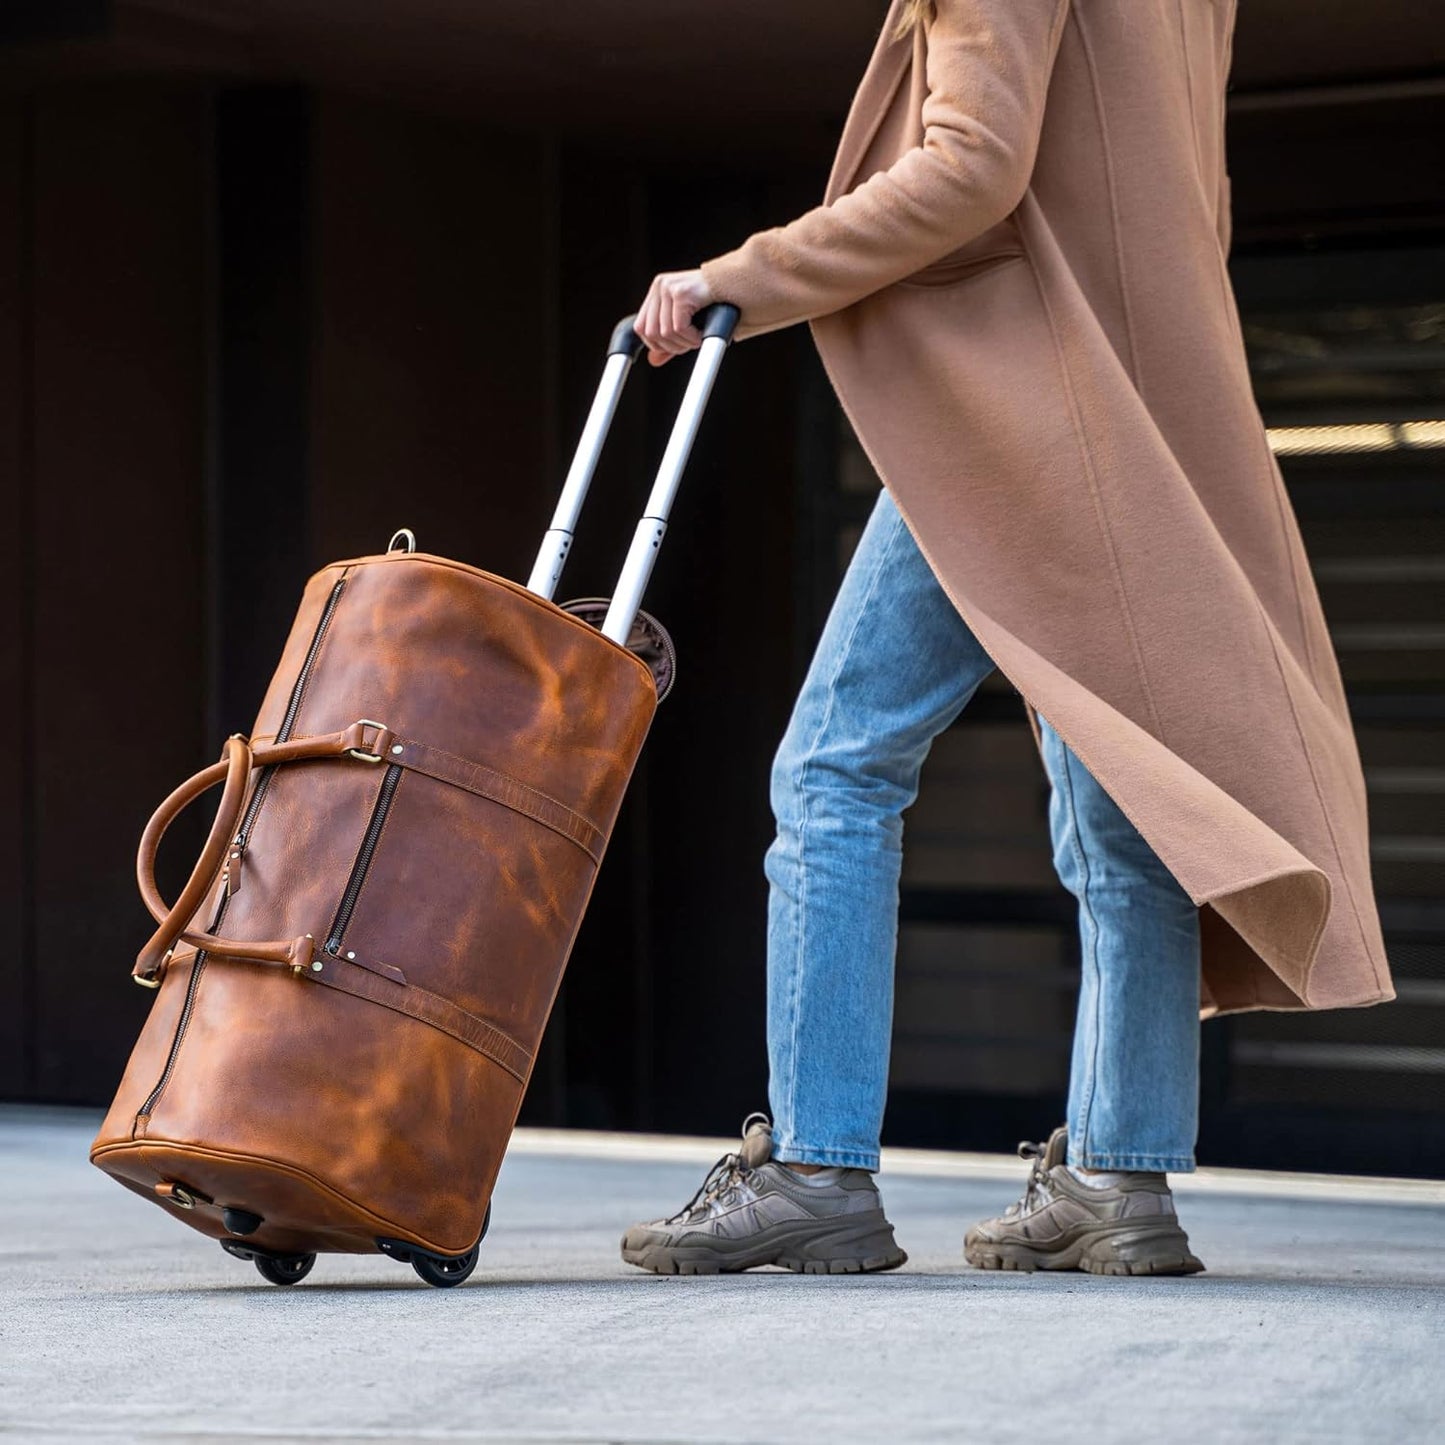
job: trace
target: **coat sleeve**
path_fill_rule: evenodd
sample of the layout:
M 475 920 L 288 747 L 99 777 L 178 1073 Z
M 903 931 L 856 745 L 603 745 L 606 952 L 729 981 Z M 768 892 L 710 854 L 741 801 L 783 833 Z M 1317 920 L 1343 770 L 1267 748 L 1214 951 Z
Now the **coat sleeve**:
M 715 297 L 740 307 L 739 340 L 839 310 L 955 250 L 1007 217 L 1022 200 L 1033 167 L 1048 84 L 1069 0 L 939 0 L 926 35 L 926 96 L 922 106 L 923 142 L 834 202 L 816 207 L 789 224 L 756 233 L 736 249 L 702 263 L 701 270 Z

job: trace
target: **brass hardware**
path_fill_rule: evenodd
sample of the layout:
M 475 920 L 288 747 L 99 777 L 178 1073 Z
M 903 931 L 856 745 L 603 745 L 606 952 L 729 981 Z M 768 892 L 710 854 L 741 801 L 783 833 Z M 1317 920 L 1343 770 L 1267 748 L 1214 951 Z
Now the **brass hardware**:
M 350 756 L 358 760 L 374 764 L 379 764 L 384 760 L 380 752 L 369 752 L 363 749 L 358 748 L 348 750 Z M 386 724 L 370 719 L 359 719 L 357 725 L 363 727 L 373 727 L 383 734 L 389 730 Z
M 166 969 L 172 958 L 174 949 L 170 949 L 165 954 L 160 964 L 152 975 L 146 976 L 131 974 L 134 982 L 143 987 L 150 990 L 156 990 L 160 988 Z
M 303 976 L 308 967 L 307 963 L 293 963 L 291 967 L 294 975 L 299 978 Z M 308 966 L 316 971 L 320 971 L 322 964 L 318 961 L 314 961 Z M 314 934 L 307 933 L 304 937 L 309 942 L 314 943 Z

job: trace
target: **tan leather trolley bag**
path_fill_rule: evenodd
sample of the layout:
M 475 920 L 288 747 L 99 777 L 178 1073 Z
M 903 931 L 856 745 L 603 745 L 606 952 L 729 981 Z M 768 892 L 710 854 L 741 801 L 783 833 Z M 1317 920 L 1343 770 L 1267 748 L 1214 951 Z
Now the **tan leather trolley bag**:
M 439 1287 L 461 1283 L 475 1268 L 493 1189 L 555 995 L 622 798 L 673 663 L 670 642 L 639 605 L 685 462 L 739 313 L 719 304 L 697 318 L 705 340 L 613 599 L 558 606 L 551 599 L 602 444 L 640 344 L 628 317 L 614 330 L 604 376 L 528 588 L 415 547 L 403 531 L 385 554 L 331 564 L 312 577 L 251 735 L 230 737 L 220 761 L 182 785 L 160 807 L 144 832 L 137 861 L 141 895 L 159 925 L 133 970 L 156 999 L 91 1153 L 93 1163 L 283 1285 L 303 1279 L 320 1252 L 385 1252 Z M 154 864 L 162 834 L 185 806 L 219 784 L 220 810 L 189 882 L 173 905 L 158 895 Z

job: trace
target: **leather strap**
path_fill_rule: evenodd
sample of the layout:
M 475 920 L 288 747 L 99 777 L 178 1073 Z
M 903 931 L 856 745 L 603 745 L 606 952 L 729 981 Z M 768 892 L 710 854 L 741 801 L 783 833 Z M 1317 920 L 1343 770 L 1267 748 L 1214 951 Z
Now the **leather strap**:
M 532 1054 L 504 1031 L 442 996 L 407 982 L 398 968 L 381 975 L 360 961 L 318 952 L 307 962 L 290 965 L 296 975 L 427 1024 L 486 1057 L 520 1082 L 525 1084 L 532 1062 Z M 194 960 L 194 954 L 177 947 L 176 961 Z
M 487 766 L 407 738 L 396 738 L 387 745 L 384 760 L 416 771 L 496 803 L 533 820 L 569 839 L 583 849 L 595 863 L 600 863 L 606 838 L 598 827 L 566 805 L 516 779 Z
M 524 1084 L 532 1061 L 530 1053 L 506 1033 L 445 998 L 413 984 L 393 983 L 344 959 L 320 952 L 300 973 L 302 977 L 408 1016 L 438 1029 L 491 1060 Z
M 256 766 L 328 756 L 351 756 L 370 762 L 403 766 L 502 805 L 553 830 L 581 847 L 598 864 L 607 840 L 600 828 L 565 804 L 515 778 L 486 765 L 400 735 L 379 724 L 359 722 L 338 733 L 297 738 L 279 745 L 262 736 L 251 744 Z

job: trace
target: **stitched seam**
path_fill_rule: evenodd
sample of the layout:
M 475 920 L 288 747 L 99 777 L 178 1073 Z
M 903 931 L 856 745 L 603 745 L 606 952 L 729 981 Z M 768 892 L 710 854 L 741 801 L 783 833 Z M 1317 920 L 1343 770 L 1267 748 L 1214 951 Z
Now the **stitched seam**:
M 861 1168 L 871 1172 L 877 1169 L 880 1156 L 879 1151 L 843 1150 L 816 1147 L 804 1144 L 791 1144 L 774 1148 L 772 1159 L 782 1163 L 803 1163 L 848 1168 Z
M 447 1009 L 455 1011 L 474 1023 L 482 1033 L 485 1043 L 497 1053 L 508 1051 L 523 1061 L 523 1073 L 532 1060 L 531 1053 L 504 1031 L 450 1000 L 427 989 L 410 985 L 412 991 L 436 1002 Z M 511 1071 L 510 1067 L 500 1059 L 496 1060 Z M 430 1019 L 417 1021 L 431 1023 Z M 463 1042 L 469 1042 L 456 1035 Z
M 1289 531 L 1284 515 L 1281 480 L 1274 476 L 1275 464 L 1263 427 L 1257 429 L 1257 440 L 1262 443 L 1266 470 L 1270 473 L 1274 498 L 1299 620 L 1300 634 L 1310 675 L 1317 683 L 1318 665 L 1305 617 L 1302 591 L 1294 549 L 1289 544 Z M 1193 83 L 1188 61 L 1189 49 L 1181 0 L 1175 0 L 1179 14 L 1191 119 L 1194 111 Z M 1228 279 L 1227 260 L 1221 244 L 1217 272 L 1228 313 L 1233 307 L 1232 287 Z M 1198 151 L 1198 134 L 1194 132 L 1197 163 L 1202 176 L 1203 163 Z M 1225 169 L 1223 138 L 1221 137 L 1221 170 Z
M 815 758 L 817 748 L 832 718 L 837 694 L 837 682 L 850 655 L 869 605 L 876 594 L 878 583 L 897 536 L 897 529 L 905 524 L 900 514 L 894 518 L 894 529 L 880 551 L 864 595 L 856 610 L 852 625 L 835 661 L 828 683 L 824 712 L 798 771 L 796 786 L 801 800 L 802 815 L 799 825 L 799 919 L 792 984 L 788 1094 L 789 1128 L 793 1129 L 796 1112 L 798 1057 L 799 1004 L 804 966 L 809 871 L 806 865 L 806 840 L 810 809 L 807 778 Z
M 364 565 L 384 565 L 405 559 L 408 563 L 422 562 L 466 575 L 497 586 L 517 597 L 525 600 L 566 621 L 572 626 L 604 642 L 612 649 L 627 659 L 646 677 L 649 690 L 656 696 L 656 688 L 650 669 L 638 656 L 584 621 L 567 612 L 556 603 L 530 591 L 520 584 L 511 580 L 455 560 L 431 554 L 417 552 L 408 554 L 400 553 L 354 559 L 342 565 L 348 569 Z
M 1122 241 L 1122 231 L 1117 202 L 1116 182 L 1109 133 L 1096 64 L 1085 26 L 1081 22 L 1077 27 L 1089 77 L 1102 151 L 1106 193 L 1109 202 L 1111 234 L 1117 273 L 1120 299 L 1129 351 L 1129 373 L 1136 391 L 1143 399 L 1145 392 L 1139 361 L 1137 341 L 1127 285 L 1127 274 Z
M 1301 640 L 1305 651 L 1305 658 L 1312 681 L 1318 686 L 1317 665 L 1305 617 L 1303 596 L 1294 548 L 1290 544 L 1289 528 L 1285 516 L 1282 477 L 1276 475 L 1276 463 L 1269 447 L 1267 433 L 1262 425 L 1256 429 L 1266 468 L 1270 476 L 1278 523 L 1295 601 Z
M 564 818 L 548 817 L 546 808 L 526 797 L 509 799 L 498 795 L 510 788 L 525 790 L 525 786 L 480 765 L 463 763 L 469 769 L 481 771 L 505 786 L 484 792 L 480 783 L 472 785 L 438 771 L 438 765 L 419 762 L 414 758 L 399 760 L 398 765 L 503 808 L 516 815 L 525 817 L 572 842 L 599 864 L 604 840 L 602 831 L 564 805 L 556 802 L 552 805 L 565 814 Z M 413 744 L 419 754 L 436 750 Z
M 565 803 L 545 792 L 510 776 L 492 769 L 486 765 L 450 752 L 441 748 L 419 742 L 415 745 L 437 755 L 451 759 L 469 768 L 474 768 L 490 774 L 529 794 L 552 803 L 570 817 L 585 823 L 597 833 L 602 831 Z M 404 744 L 411 740 L 403 740 Z
M 1365 955 L 1369 961 L 1376 986 L 1380 987 L 1382 982 L 1377 964 L 1371 953 L 1364 933 L 1362 920 L 1348 872 L 1344 865 L 1334 827 L 1316 771 L 1313 758 L 1305 739 L 1292 693 L 1280 659 L 1272 628 L 1262 603 L 1255 594 L 1256 606 L 1262 618 L 1273 656 L 1314 790 L 1351 907 Z M 1304 999 L 1308 1000 L 1310 983 L 1317 960 L 1317 944 L 1327 925 L 1330 908 L 1322 919 L 1311 945 L 1313 956 L 1301 982 Z
M 1192 1172 L 1196 1167 L 1193 1155 L 1123 1154 L 1089 1154 L 1081 1159 L 1071 1159 L 1067 1161 L 1076 1167 L 1131 1172 Z
M 1195 97 L 1190 59 L 1190 50 L 1187 31 L 1187 22 L 1183 8 L 1182 0 L 1176 0 L 1176 12 L 1179 22 L 1180 45 L 1183 62 L 1186 97 L 1189 115 L 1191 140 L 1196 159 L 1196 170 L 1202 179 L 1203 164 L 1202 155 L 1200 151 L 1198 130 L 1194 122 L 1195 114 Z
M 1134 655 L 1139 682 L 1153 722 L 1156 738 L 1167 747 L 1167 739 L 1149 686 L 1142 653 L 1112 535 L 1105 515 L 1092 456 L 1083 427 L 1072 380 L 1065 360 L 1052 309 L 1039 278 L 1038 269 L 1030 256 L 1030 271 L 1049 329 L 1074 432 L 1099 527 L 1104 539 L 1125 626 Z
M 354 987 L 350 980 L 338 974 L 333 977 L 319 977 L 316 982 L 364 1002 L 368 1002 L 442 1033 L 489 1060 L 522 1083 L 532 1059 L 530 1054 L 503 1032 L 455 1003 L 416 985 L 391 985 L 398 989 L 398 997 L 392 1000 L 365 990 L 359 979 Z M 430 1000 L 475 1025 L 481 1037 L 473 1039 L 441 1019 L 426 1017 L 403 1006 L 402 994 L 410 994 Z M 514 1061 L 518 1056 L 523 1061 L 520 1066 Z
M 129 1140 L 105 1146 L 93 1152 L 92 1159 L 118 1152 L 139 1151 L 143 1164 L 160 1178 L 159 1172 L 146 1154 L 150 1149 L 173 1149 L 199 1157 L 229 1161 L 234 1160 L 260 1163 L 265 1167 L 308 1182 L 373 1220 L 389 1227 L 404 1235 L 416 1235 L 408 1227 L 372 1211 L 330 1185 L 314 1173 L 286 1162 L 244 1152 L 212 1149 L 162 1137 L 141 1142 Z

